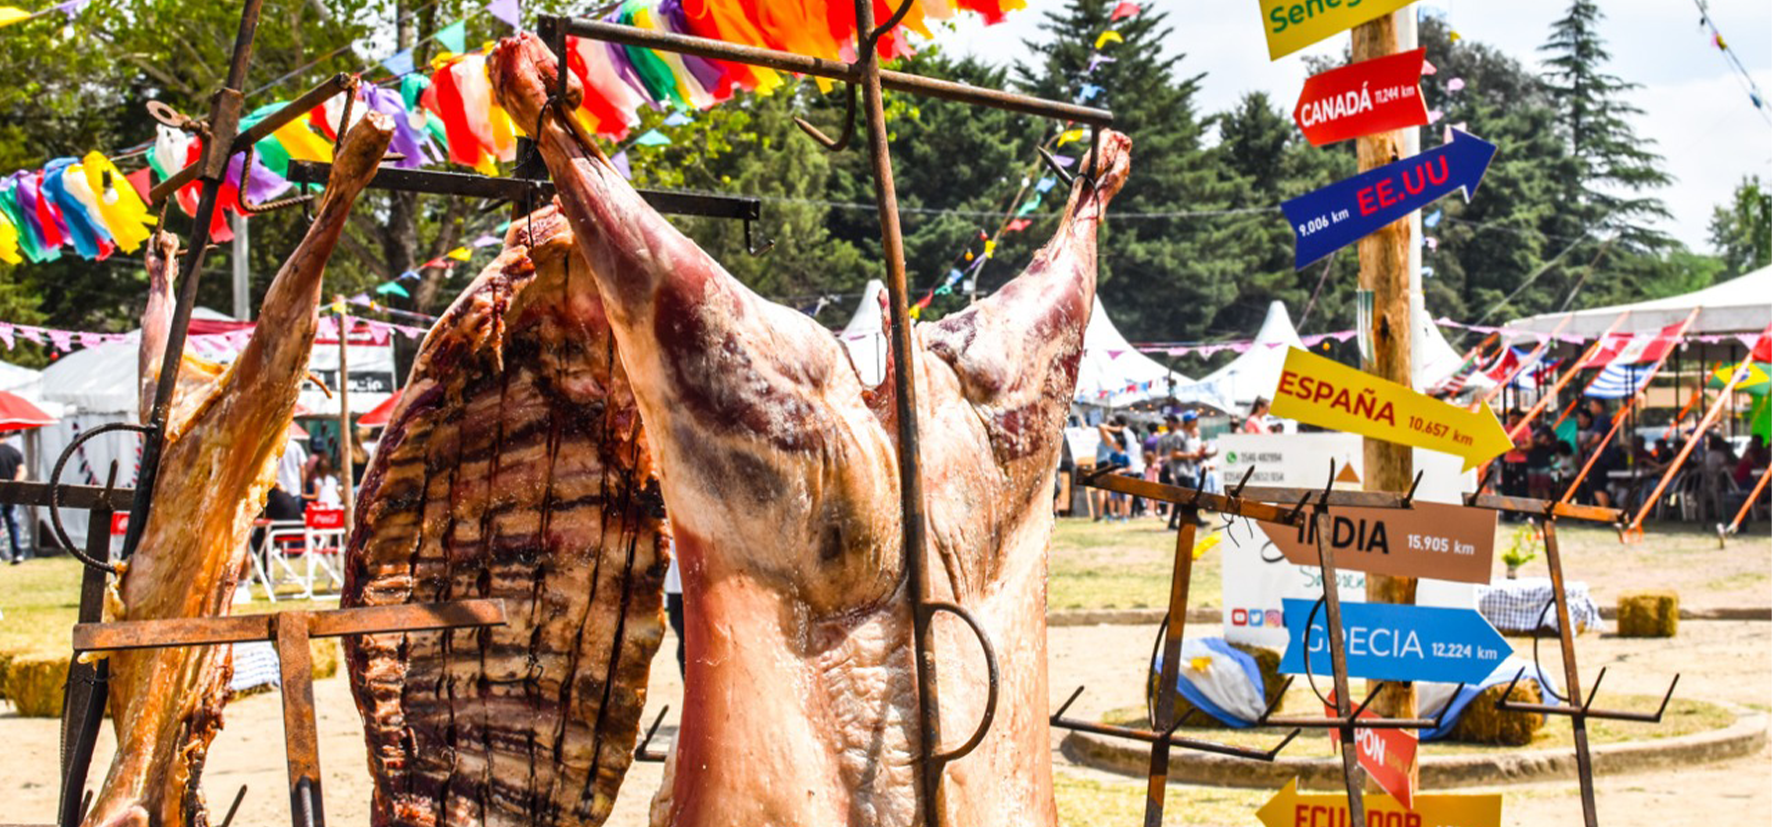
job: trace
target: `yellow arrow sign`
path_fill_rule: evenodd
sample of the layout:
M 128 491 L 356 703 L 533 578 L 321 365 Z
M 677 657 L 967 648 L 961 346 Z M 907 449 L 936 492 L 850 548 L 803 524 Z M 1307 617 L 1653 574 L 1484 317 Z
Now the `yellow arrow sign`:
M 1501 798 L 1499 794 L 1477 795 L 1418 794 L 1414 797 L 1415 809 L 1408 810 L 1387 794 L 1366 794 L 1364 798 L 1368 824 L 1403 827 L 1499 827 L 1501 813 Z M 1346 794 L 1298 794 L 1296 777 L 1256 812 L 1264 827 L 1342 827 L 1350 825 Z
M 1410 0 L 1259 0 L 1271 61 L 1328 37 L 1397 10 L 1409 4 Z
M 1505 430 L 1486 405 L 1473 413 L 1309 352 L 1292 347 L 1288 353 L 1270 410 L 1274 415 L 1325 428 L 1347 432 L 1464 457 L 1466 471 L 1512 448 Z

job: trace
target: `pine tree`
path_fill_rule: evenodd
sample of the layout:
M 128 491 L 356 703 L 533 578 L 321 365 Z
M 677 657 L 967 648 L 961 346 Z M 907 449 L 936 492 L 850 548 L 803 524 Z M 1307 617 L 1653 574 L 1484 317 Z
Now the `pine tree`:
M 1551 35 L 1540 51 L 1546 55 L 1545 85 L 1559 114 L 1561 136 L 1568 147 L 1571 163 L 1559 171 L 1564 234 L 1572 235 L 1590 230 L 1617 237 L 1616 246 L 1625 253 L 1663 250 L 1673 243 L 1666 235 L 1644 224 L 1669 217 L 1665 204 L 1643 192 L 1667 185 L 1672 179 L 1661 167 L 1661 157 L 1649 148 L 1653 142 L 1637 136 L 1630 120 L 1642 111 L 1624 100 L 1625 95 L 1639 86 L 1602 71 L 1610 56 L 1598 29 L 1604 16 L 1595 0 L 1574 0 L 1563 18 L 1553 23 Z
M 1236 189 L 1219 177 L 1203 147 L 1204 126 L 1193 103 L 1203 75 L 1183 75 L 1180 65 L 1184 55 L 1165 51 L 1176 39 L 1165 14 L 1148 5 L 1135 16 L 1111 22 L 1115 0 L 1072 0 L 1061 10 L 1046 14 L 1043 41 L 1024 43 L 1031 59 L 1017 68 L 1024 89 L 1041 97 L 1076 100 L 1087 83 L 1103 90 L 1088 103 L 1113 110 L 1114 128 L 1132 137 L 1132 174 L 1110 209 L 1100 240 L 1099 294 L 1123 332 L 1132 340 L 1197 338 L 1205 332 L 1219 310 L 1236 295 L 1236 282 L 1243 274 L 1220 250 L 1235 243 L 1230 223 L 1202 213 L 1225 209 Z M 1124 42 L 1106 44 L 1101 54 L 1114 60 L 1089 69 L 1097 38 L 1109 29 L 1119 32 Z

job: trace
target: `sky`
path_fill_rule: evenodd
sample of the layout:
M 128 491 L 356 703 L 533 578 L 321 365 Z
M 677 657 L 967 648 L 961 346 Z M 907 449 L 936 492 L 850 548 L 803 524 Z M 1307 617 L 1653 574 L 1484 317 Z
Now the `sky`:
M 1763 115 L 1754 109 L 1739 76 L 1701 28 L 1695 0 L 1603 0 L 1601 32 L 1613 57 L 1606 71 L 1643 87 L 1626 93 L 1626 100 L 1644 111 L 1634 122 L 1639 138 L 1653 140 L 1675 182 L 1657 193 L 1673 216 L 1661 228 L 1696 250 L 1710 250 L 1708 227 L 1714 207 L 1729 200 L 1744 174 L 1772 180 L 1772 104 Z M 1307 76 L 1305 55 L 1339 56 L 1349 41 L 1344 33 L 1276 61 L 1268 61 L 1258 0 L 1141 0 L 1146 6 L 1165 12 L 1175 33 L 1168 48 L 1186 55 L 1179 68 L 1187 74 L 1206 72 L 1198 104 L 1202 114 L 1229 110 L 1246 91 L 1263 90 L 1290 111 Z M 1445 17 L 1464 38 L 1493 46 L 1538 70 L 1538 49 L 1568 5 L 1562 0 L 1438 0 L 1416 4 Z M 1710 16 L 1764 93 L 1772 94 L 1772 3 L 1767 0 L 1708 0 Z M 1063 9 L 1064 0 L 1028 0 L 1028 6 L 992 28 L 966 20 L 956 33 L 937 36 L 944 49 L 1002 64 L 1024 55 L 1022 40 L 1036 38 L 1045 12 Z

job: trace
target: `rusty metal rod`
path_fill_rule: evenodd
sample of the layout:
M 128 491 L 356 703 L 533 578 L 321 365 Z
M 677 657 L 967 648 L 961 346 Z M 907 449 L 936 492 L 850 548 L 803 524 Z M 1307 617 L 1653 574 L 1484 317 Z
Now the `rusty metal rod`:
M 77 652 L 118 650 L 229 643 L 274 639 L 277 613 L 220 617 L 182 618 L 78 624 L 73 629 L 73 647 Z M 501 625 L 505 619 L 502 599 L 474 599 L 434 604 L 406 604 L 334 610 L 307 613 L 310 625 L 307 634 L 312 637 L 334 637 L 369 633 L 422 631 L 450 628 Z
M 313 616 L 306 612 L 295 611 L 269 615 L 279 662 L 284 729 L 292 818 L 295 827 L 325 827 L 317 730 L 315 716 L 310 638 Z
M 1475 494 L 1466 498 L 1466 506 L 1505 512 L 1543 516 L 1547 519 L 1556 518 L 1595 522 L 1616 523 L 1622 519 L 1622 510 L 1540 499 L 1490 494 Z
M 280 128 L 305 116 L 316 107 L 348 88 L 351 76 L 339 73 L 299 96 L 276 111 L 243 130 L 231 142 L 231 154 L 243 151 L 270 135 Z M 149 204 L 156 204 L 197 178 L 202 168 L 200 162 L 185 167 L 152 187 L 149 193 Z
M 91 663 L 73 659 L 69 665 L 62 720 L 62 752 L 60 802 L 60 824 L 70 827 L 80 824 L 84 809 L 83 795 L 108 695 L 109 659 Z M 108 560 L 111 537 L 109 527 L 114 507 L 113 498 L 100 493 L 88 515 L 87 554 L 97 560 Z M 77 619 L 81 622 L 96 622 L 102 619 L 104 593 L 108 577 L 104 571 L 87 566 L 82 568 L 82 583 Z M 118 465 L 114 460 L 110 467 L 105 490 L 110 489 L 117 477 Z M 121 498 L 115 498 L 118 505 L 125 501 Z
M 527 197 L 545 200 L 554 196 L 555 188 L 551 181 L 485 176 L 477 174 L 381 167 L 366 186 L 375 189 L 517 201 Z M 761 217 L 761 199 L 754 197 L 642 189 L 636 189 L 642 198 L 660 213 L 755 221 Z M 291 161 L 287 178 L 294 184 L 325 183 L 332 165 L 323 162 Z
M 72 508 L 103 508 L 111 510 L 119 510 L 127 507 L 134 493 L 133 489 L 125 488 L 108 489 L 104 486 L 66 485 L 54 486 L 48 483 L 23 481 L 0 481 L 0 502 L 43 507 L 51 505 L 51 489 L 59 488 L 59 505 Z
M 1302 501 L 1308 505 L 1325 504 L 1331 507 L 1391 508 L 1408 508 L 1408 493 L 1379 492 L 1340 490 L 1325 491 L 1313 488 L 1249 486 L 1242 492 L 1242 497 L 1262 502 L 1279 503 L 1294 506 Z
M 263 0 L 244 0 L 227 78 L 223 87 L 215 93 L 210 112 L 211 145 L 206 146 L 199 175 L 203 185 L 186 256 L 181 269 L 183 280 L 179 287 L 152 407 L 146 419 L 150 432 L 144 436 L 137 482 L 121 556 L 127 560 L 139 544 L 146 525 L 165 440 L 165 427 L 184 351 L 191 313 L 194 309 L 210 231 L 244 99 L 242 91 Z
M 1582 708 L 1581 688 L 1573 639 L 1572 621 L 1567 602 L 1554 516 L 1547 516 L 1544 522 L 1545 554 L 1551 580 L 1559 627 L 1560 646 L 1569 705 Z M 1588 740 L 1585 715 L 1578 715 L 1571 718 L 1581 799 L 1585 827 L 1597 827 L 1596 799 L 1593 780 L 1593 769 Z
M 1304 517 L 1295 507 L 1282 507 L 1250 498 L 1207 493 L 1197 489 L 1151 482 L 1110 472 L 1102 472 L 1080 478 L 1079 483 L 1085 486 L 1162 501 L 1185 507 L 1239 516 L 1296 527 L 1303 523 Z M 1400 495 L 1389 495 L 1393 504 L 1400 501 Z M 1311 496 L 1317 496 L 1319 492 L 1311 492 Z
M 561 18 L 566 33 L 623 45 L 751 64 L 792 73 L 860 84 L 870 70 L 846 63 L 700 37 L 653 31 L 584 18 Z M 1114 116 L 1105 110 L 894 71 L 877 70 L 878 85 L 888 89 L 1093 126 L 1111 126 Z M 873 60 L 866 63 L 878 67 Z
M 1314 508 L 1312 519 L 1317 522 L 1315 534 L 1323 585 L 1325 609 L 1325 631 L 1330 652 L 1335 696 L 1336 717 L 1345 719 L 1350 723 L 1337 729 L 1351 824 L 1366 825 L 1365 805 L 1363 795 L 1363 773 L 1357 763 L 1353 721 L 1358 714 L 1350 710 L 1347 665 L 1342 636 L 1339 592 L 1333 547 L 1322 540 L 1326 533 L 1321 528 L 1321 521 L 1327 513 L 1326 499 L 1334 479 L 1334 465 L 1332 461 L 1328 483 L 1323 490 L 1325 495 Z M 1303 638 L 1307 644 L 1312 630 L 1305 628 Z
M 1272 762 L 1280 751 L 1298 735 L 1296 731 L 1290 733 L 1271 750 L 1263 750 L 1229 745 L 1156 731 L 1076 720 L 1056 716 L 1050 720 L 1051 725 L 1059 728 L 1139 741 L 1161 746 L 1177 746 L 1199 751 L 1261 761 Z
M 1162 732 L 1164 736 L 1152 742 L 1147 780 L 1147 796 L 1144 817 L 1144 827 L 1162 827 L 1167 787 L 1171 736 L 1178 722 L 1174 719 L 1180 656 L 1184 632 L 1192 570 L 1193 554 L 1199 511 L 1195 507 L 1179 506 L 1182 510 L 1176 538 L 1162 660 L 1151 723 L 1154 730 Z

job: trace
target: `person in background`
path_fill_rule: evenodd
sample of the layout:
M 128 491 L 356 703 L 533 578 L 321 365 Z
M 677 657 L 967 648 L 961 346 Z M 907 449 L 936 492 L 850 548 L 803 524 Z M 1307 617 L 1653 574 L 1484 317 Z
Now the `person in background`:
M 1131 466 L 1127 445 L 1131 434 L 1124 416 L 1117 415 L 1110 421 L 1105 421 L 1097 426 L 1101 436 L 1101 444 L 1105 450 L 1098 449 L 1097 472 L 1111 467 L 1118 473 Z M 1128 505 L 1126 495 L 1118 492 L 1100 492 L 1106 495 L 1102 500 L 1102 508 L 1096 519 L 1104 517 L 1110 520 L 1124 520 Z
M 1599 398 L 1588 398 L 1586 409 L 1593 424 L 1592 427 L 1598 430 L 1602 436 L 1612 427 L 1612 417 L 1608 414 L 1605 402 Z
M 1752 484 L 1755 473 L 1767 467 L 1772 461 L 1772 454 L 1761 434 L 1753 434 L 1734 471 L 1734 481 L 1738 486 L 1746 487 Z
M 1190 410 L 1182 413 L 1179 418 L 1179 429 L 1167 434 L 1161 444 L 1159 454 L 1166 462 L 1173 486 L 1200 488 L 1200 463 L 1207 455 L 1199 430 L 1198 413 Z M 1173 508 L 1167 526 L 1172 529 L 1178 528 L 1182 509 Z
M 10 565 L 19 565 L 25 559 L 27 550 L 21 540 L 20 533 L 21 529 L 17 518 L 16 505 L 12 503 L 0 503 L 0 519 L 4 520 L 8 540 L 7 560 Z M 23 455 L 10 441 L 0 442 L 0 480 L 19 481 L 26 479 L 27 470 Z
M 279 461 L 275 481 L 266 501 L 266 516 L 272 520 L 300 520 L 303 512 L 304 473 L 308 460 L 308 452 L 299 439 L 289 438 L 284 452 Z
M 1554 468 L 1556 456 L 1555 443 L 1552 430 L 1540 426 L 1532 432 L 1530 447 L 1526 451 L 1527 487 L 1529 497 L 1541 499 L 1549 499 L 1554 497 Z
M 1502 456 L 1501 486 L 1503 493 L 1512 496 L 1526 496 L 1528 489 L 1528 461 L 1527 451 L 1531 445 L 1534 437 L 1522 428 L 1513 441 L 1513 448 Z M 1505 428 L 1508 433 L 1513 433 L 1524 418 L 1523 412 L 1516 408 L 1509 411 Z
M 341 485 L 336 473 L 333 460 L 329 454 L 321 453 L 316 455 L 303 489 L 303 498 L 309 507 L 328 509 L 337 509 L 343 506 Z
M 1552 475 L 1552 487 L 1557 490 L 1563 490 L 1579 471 L 1579 467 L 1576 462 L 1576 455 L 1575 448 L 1566 440 L 1556 441 Z
M 1258 396 L 1251 405 L 1249 414 L 1242 427 L 1242 432 L 1246 434 L 1268 434 L 1272 432 L 1267 420 L 1270 404 L 1267 398 Z
M 360 427 L 353 429 L 350 451 L 351 463 L 351 484 L 353 489 L 360 484 L 370 459 L 370 453 L 364 445 L 364 439 L 367 435 L 368 429 Z
M 1589 465 L 1588 473 L 1582 480 L 1577 496 L 1603 508 L 1611 506 L 1611 497 L 1608 489 L 1609 473 L 1613 465 L 1612 461 L 1613 451 L 1606 441 L 1607 430 L 1600 427 L 1590 404 L 1588 408 L 1578 409 L 1576 415 L 1581 463 Z M 1599 403 L 1598 399 L 1589 403 Z

